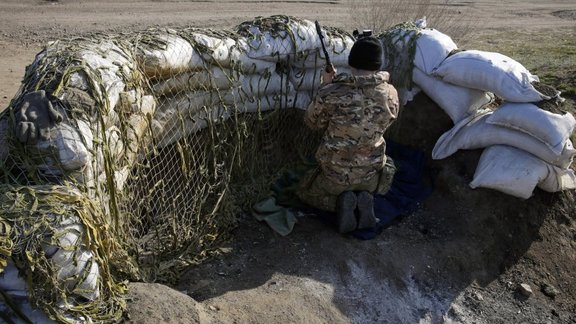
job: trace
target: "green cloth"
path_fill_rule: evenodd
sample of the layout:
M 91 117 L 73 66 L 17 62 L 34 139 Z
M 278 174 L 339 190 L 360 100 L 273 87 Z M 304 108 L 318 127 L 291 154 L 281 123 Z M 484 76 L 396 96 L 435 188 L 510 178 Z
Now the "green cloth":
M 311 170 L 317 167 L 316 161 L 311 160 L 307 160 L 287 170 L 271 185 L 272 195 L 258 202 L 252 206 L 252 215 L 260 221 L 264 221 L 276 232 L 283 236 L 287 235 L 292 231 L 294 226 L 297 221 L 295 214 L 291 208 L 307 207 L 299 198 L 296 193 L 299 188 L 301 179 Z
M 255 204 L 252 209 L 252 213 L 255 218 L 260 221 L 264 221 L 276 232 L 283 236 L 288 235 L 292 230 L 297 220 L 293 212 L 289 209 L 277 204 L 275 197 L 269 197 Z

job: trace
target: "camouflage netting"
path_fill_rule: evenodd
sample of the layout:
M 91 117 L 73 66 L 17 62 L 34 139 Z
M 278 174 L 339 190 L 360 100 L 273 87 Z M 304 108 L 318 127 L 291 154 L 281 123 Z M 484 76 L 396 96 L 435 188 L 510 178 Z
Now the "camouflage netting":
M 273 16 L 243 23 L 231 31 L 187 28 L 179 29 L 153 29 L 135 34 L 94 35 L 49 43 L 27 69 L 21 89 L 0 117 L 0 174 L 2 181 L 0 223 L 0 272 L 14 266 L 25 276 L 30 300 L 54 319 L 67 322 L 120 321 L 124 307 L 125 280 L 173 282 L 183 269 L 210 254 L 227 235 L 243 209 L 268 193 L 270 182 L 284 169 L 314 151 L 318 135 L 307 130 L 302 123 L 302 109 L 306 108 L 318 87 L 324 60 L 314 22 L 284 16 Z M 328 50 L 339 72 L 346 71 L 348 52 L 355 39 L 339 29 L 329 28 L 325 31 Z

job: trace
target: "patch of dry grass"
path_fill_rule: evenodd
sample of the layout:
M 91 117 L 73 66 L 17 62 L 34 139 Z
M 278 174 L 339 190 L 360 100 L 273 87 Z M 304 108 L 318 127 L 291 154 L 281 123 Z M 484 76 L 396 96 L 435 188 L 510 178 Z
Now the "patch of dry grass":
M 367 29 L 371 29 L 376 33 L 381 32 L 399 23 L 406 22 L 412 22 L 423 17 L 426 17 L 428 27 L 434 28 L 449 35 L 456 41 L 463 38 L 471 31 L 476 20 L 467 11 L 466 7 L 461 6 L 450 0 L 349 0 L 350 11 L 350 17 L 353 24 L 358 30 Z

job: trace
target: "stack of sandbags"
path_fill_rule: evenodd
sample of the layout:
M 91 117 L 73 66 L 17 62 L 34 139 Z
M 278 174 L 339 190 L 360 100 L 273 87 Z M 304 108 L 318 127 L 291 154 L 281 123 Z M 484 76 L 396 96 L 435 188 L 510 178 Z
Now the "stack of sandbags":
M 569 113 L 560 114 L 547 111 L 538 107 L 535 103 L 553 98 L 538 91 L 533 85 L 540 80 L 518 62 L 509 57 L 498 53 L 470 50 L 451 55 L 432 71 L 432 78 L 436 77 L 451 85 L 460 85 L 471 90 L 467 93 L 472 94 L 476 91 L 479 99 L 483 93 L 491 93 L 505 101 L 494 110 L 478 110 L 482 105 L 474 104 L 461 106 L 461 110 L 454 110 L 449 113 L 455 123 L 454 127 L 440 137 L 433 150 L 433 159 L 443 159 L 460 149 L 469 149 L 497 147 L 484 151 L 471 184 L 472 188 L 483 187 L 495 189 L 525 199 L 530 197 L 535 187 L 554 192 L 576 187 L 574 172 L 569 168 L 575 153 L 570 137 L 576 124 L 574 117 Z M 430 77 L 416 74 L 422 80 Z M 470 101 L 482 103 L 482 99 Z
M 396 25 L 378 36 L 383 46 L 383 64 L 381 69 L 390 72 L 393 85 L 397 88 L 401 102 L 405 104 L 412 100 L 413 96 L 421 90 L 442 108 L 455 123 L 493 101 L 493 96 L 491 92 L 472 88 L 460 83 L 448 83 L 433 75 L 436 68 L 453 53 L 458 50 L 456 43 L 447 35 L 433 28 L 423 28 L 425 23 L 418 25 L 407 23 Z
M 34 181 L 17 187 L 36 188 L 39 184 L 50 183 L 67 184 L 66 190 L 72 190 L 74 198 L 85 197 L 98 203 L 106 215 L 113 215 L 116 207 L 111 196 L 122 190 L 139 154 L 150 142 L 146 135 L 150 120 L 156 108 L 156 102 L 153 96 L 144 92 L 142 78 L 130 44 L 120 39 L 108 38 L 82 38 L 49 43 L 28 68 L 24 86 L 11 107 L 0 116 L 0 140 L 4 149 L 0 151 L 1 160 L 12 159 L 9 165 L 26 168 Z M 98 263 L 95 257 L 103 244 L 117 244 L 111 241 L 100 242 L 89 232 L 95 225 L 86 223 L 97 219 L 79 218 L 67 214 L 67 218 L 54 217 L 50 222 L 50 229 L 41 233 L 44 243 L 37 251 L 42 251 L 48 263 L 45 268 L 34 267 L 25 270 L 37 275 L 41 274 L 48 284 L 41 289 L 62 293 L 57 300 L 47 300 L 53 316 L 57 313 L 65 317 L 84 310 L 92 303 L 102 305 L 102 290 L 108 290 L 113 280 Z M 74 202 L 65 201 L 66 207 L 56 206 L 55 210 L 64 212 L 78 205 Z M 29 210 L 21 214 L 38 217 L 37 224 L 47 220 Z M 46 195 L 58 197 L 63 193 L 49 191 Z M 110 225 L 100 219 L 102 228 Z M 32 249 L 37 241 L 28 242 Z M 22 241 L 25 237 L 17 237 L 14 241 Z
M 292 108 L 306 109 L 319 85 L 321 70 L 325 64 L 319 37 L 313 22 L 285 16 L 273 16 L 239 24 L 233 32 L 217 32 L 209 30 L 194 29 L 174 30 L 170 29 L 150 30 L 137 44 L 137 58 L 146 74 L 151 80 L 154 94 L 158 101 L 158 108 L 153 120 L 152 130 L 156 141 L 161 148 L 207 126 L 209 122 L 219 122 L 231 117 L 236 113 L 259 112 L 275 109 Z M 353 36 L 334 29 L 323 31 L 328 51 L 338 72 L 347 72 L 347 57 L 354 40 Z
M 43 323 L 41 319 L 46 317 L 43 313 L 60 322 L 113 322 L 120 319 L 125 302 L 122 298 L 125 285 L 111 276 L 111 260 L 124 253 L 119 244 L 112 239 L 114 230 L 104 221 L 108 216 L 103 214 L 98 202 L 87 198 L 85 194 L 71 186 L 45 185 L 15 187 L 10 185 L 4 185 L 0 197 L 0 241 L 4 243 L 0 252 L 0 288 L 6 294 L 0 303 L 0 308 L 9 318 L 13 316 L 21 322 L 16 314 L 19 307 L 28 316 Z M 123 265 L 115 262 L 115 267 Z
M 153 115 L 156 103 L 153 96 L 143 93 L 143 80 L 129 42 L 120 39 L 96 37 L 50 42 L 27 69 L 26 83 L 21 95 L 14 100 L 15 125 L 16 137 L 20 143 L 35 152 L 33 164 L 37 166 L 39 175 L 51 181 L 55 179 L 70 180 L 91 190 L 95 188 L 96 180 L 107 176 L 105 172 L 105 160 L 110 159 L 113 165 L 129 166 L 136 158 L 138 151 L 148 143 L 143 135 L 148 125 L 149 116 Z M 91 197 L 96 198 L 98 192 L 92 192 Z M 31 91 L 37 87 L 44 90 Z M 57 89 L 52 86 L 58 84 Z
M 475 50 L 460 51 L 450 37 L 436 30 L 404 22 L 379 35 L 384 51 L 383 69 L 390 71 L 392 80 L 399 89 L 403 102 L 409 101 L 413 92 L 403 88 L 413 85 L 428 95 L 453 121 L 454 127 L 441 136 L 431 153 L 434 159 L 443 159 L 462 149 L 491 148 L 484 152 L 470 186 L 474 188 L 481 187 L 496 189 L 521 198 L 530 198 L 535 187 L 554 192 L 576 187 L 574 172 L 569 168 L 575 153 L 570 137 L 576 124 L 571 113 L 558 114 L 540 109 L 534 103 L 554 98 L 537 90 L 534 85 L 539 79 L 518 62 L 502 54 Z M 486 109 L 497 97 L 505 102 L 493 112 Z M 561 98 L 557 92 L 554 99 Z

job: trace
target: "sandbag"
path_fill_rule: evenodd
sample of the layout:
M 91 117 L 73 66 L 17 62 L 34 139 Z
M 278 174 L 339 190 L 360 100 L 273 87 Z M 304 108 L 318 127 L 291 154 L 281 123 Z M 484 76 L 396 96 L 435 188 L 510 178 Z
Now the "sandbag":
M 444 81 L 457 85 L 481 90 L 491 92 L 505 100 L 511 102 L 536 102 L 549 99 L 551 98 L 543 94 L 535 89 L 532 83 L 539 81 L 538 77 L 530 73 L 523 65 L 511 58 L 499 53 L 474 50 L 467 50 L 452 55 L 444 60 L 432 73 L 435 76 L 439 77 Z
M 50 136 L 48 140 L 39 141 L 35 146 L 41 153 L 45 157 L 42 162 L 38 167 L 44 174 L 48 175 L 59 176 L 63 174 L 63 171 L 72 171 L 80 169 L 88 163 L 90 155 L 82 140 L 79 130 L 65 123 L 61 123 L 50 129 Z M 55 148 L 58 154 L 53 154 Z
M 76 58 L 87 68 L 70 74 L 67 86 L 85 91 L 89 93 L 95 92 L 96 96 L 107 101 L 109 109 L 113 109 L 118 101 L 120 92 L 124 91 L 125 85 L 124 77 L 132 74 L 132 71 L 136 69 L 135 64 L 132 57 L 128 56 L 120 47 L 113 42 L 108 40 L 98 43 L 93 43 L 83 44 L 84 48 L 76 53 Z M 91 83 L 95 83 L 99 86 L 92 86 Z
M 319 38 L 313 22 L 306 20 L 299 20 L 287 19 L 287 17 L 274 16 L 267 19 L 278 28 L 271 29 L 269 23 L 264 22 L 250 25 L 245 23 L 238 26 L 238 30 L 241 35 L 245 37 L 249 48 L 247 52 L 249 57 L 256 59 L 272 61 L 277 62 L 281 60 L 285 60 L 287 56 L 302 51 L 308 51 L 320 48 Z
M 61 220 L 54 230 L 49 242 L 43 244 L 43 248 L 53 267 L 57 279 L 62 287 L 75 294 L 91 300 L 96 300 L 99 296 L 98 278 L 99 276 L 99 268 L 92 252 L 84 244 L 83 237 L 85 230 L 78 217 L 70 217 Z
M 576 152 L 569 138 L 565 144 L 562 152 L 559 154 L 554 153 L 550 148 L 539 140 L 525 133 L 513 129 L 490 124 L 486 123 L 486 119 L 493 113 L 490 111 L 484 111 L 463 119 L 439 138 L 432 151 L 432 158 L 436 160 L 443 159 L 462 149 L 474 149 L 485 148 L 494 145 L 507 145 L 521 149 L 536 156 L 546 162 L 564 169 L 570 165 Z
M 560 154 L 564 148 L 564 144 L 573 132 L 576 125 L 576 120 L 571 113 L 557 114 L 544 110 L 533 104 L 527 103 L 504 103 L 497 108 L 486 120 L 487 123 L 500 126 L 514 129 L 525 133 L 541 141 L 545 144 L 556 154 Z
M 450 53 L 452 51 L 458 48 L 455 42 L 447 35 L 435 29 L 430 28 L 421 29 L 416 44 L 416 49 L 414 59 L 414 66 L 418 68 L 428 75 L 446 59 Z
M 549 173 L 554 176 L 549 176 L 545 178 L 538 184 L 538 188 L 548 192 L 557 192 L 565 190 L 576 189 L 576 176 L 575 171 L 569 168 L 565 169 L 555 167 L 557 166 L 547 165 L 549 169 L 554 170 Z
M 237 92 L 228 92 L 224 95 L 216 98 L 207 93 L 196 93 L 197 98 L 185 96 L 174 102 L 167 102 L 161 105 L 152 121 L 152 131 L 155 137 L 155 142 L 160 148 L 165 147 L 189 135 L 207 127 L 209 121 L 216 123 L 227 120 L 236 113 L 250 113 L 267 111 L 275 109 L 295 108 L 306 110 L 312 100 L 311 94 L 307 91 L 298 92 L 291 90 L 285 94 L 274 94 L 257 97 L 246 97 L 242 94 Z M 199 103 L 207 103 L 201 107 Z M 205 100 L 213 100 L 211 103 Z
M 205 61 L 211 64 L 218 65 L 222 67 L 230 67 L 231 61 L 231 49 L 236 45 L 236 41 L 229 37 L 215 37 L 200 33 L 192 33 L 192 37 L 194 42 L 195 49 L 202 48 L 201 54 Z
M 167 133 L 170 129 L 183 128 L 185 123 L 199 113 L 200 110 L 209 109 L 221 102 L 221 97 L 217 92 L 203 91 L 198 91 L 194 93 L 183 93 L 177 96 L 164 98 L 159 103 L 152 122 L 152 132 L 156 141 L 160 140 L 164 141 Z M 180 138 L 170 139 L 170 142 L 178 140 Z
M 137 59 L 145 74 L 150 77 L 159 77 L 172 75 L 189 69 L 192 67 L 203 66 L 204 62 L 201 56 L 187 40 L 167 30 L 156 34 L 151 33 L 146 35 L 146 39 L 137 44 Z
M 290 80 L 295 90 L 311 90 L 316 89 L 320 86 L 321 80 L 321 69 L 312 68 L 308 69 L 302 69 L 294 68 L 289 75 Z M 336 73 L 340 73 L 340 69 L 338 69 Z
M 457 46 L 450 37 L 432 28 L 420 28 L 415 25 L 405 24 L 399 24 L 381 34 L 379 37 L 383 47 L 383 62 L 382 69 L 388 69 L 393 75 L 393 80 L 399 80 L 401 76 L 395 74 L 403 74 L 410 71 L 413 66 L 418 68 L 426 74 L 431 74 L 434 68 L 440 65 Z
M 494 98 L 492 94 L 481 90 L 468 88 L 447 83 L 437 78 L 428 75 L 416 66 L 413 71 L 413 82 L 417 85 L 437 104 L 444 110 L 455 124 L 467 116 L 475 114 L 476 111 L 492 102 Z
M 475 188 L 482 187 L 497 190 L 510 195 L 524 199 L 531 198 L 534 188 L 539 187 L 545 191 L 554 192 L 576 188 L 576 176 L 573 170 L 569 169 L 562 169 L 551 165 L 541 160 L 535 156 L 522 150 L 506 145 L 495 145 L 489 147 L 483 151 L 474 175 L 473 181 L 469 184 L 471 188 Z
M 336 67 L 348 67 L 348 58 L 350 50 L 354 43 L 354 38 L 346 36 L 337 37 L 339 36 L 327 37 L 325 39 L 326 45 L 330 58 L 332 64 Z M 323 67 L 326 63 L 326 59 L 319 43 L 319 47 L 313 50 L 297 52 L 291 57 L 290 62 L 293 67 L 301 69 L 318 69 Z
M 238 83 L 237 80 L 240 74 L 230 69 L 224 69 L 216 66 L 212 66 L 199 71 L 186 71 L 161 80 L 152 85 L 153 92 L 157 96 L 164 96 L 172 94 L 176 94 L 183 91 L 205 90 L 214 89 L 229 89 Z

